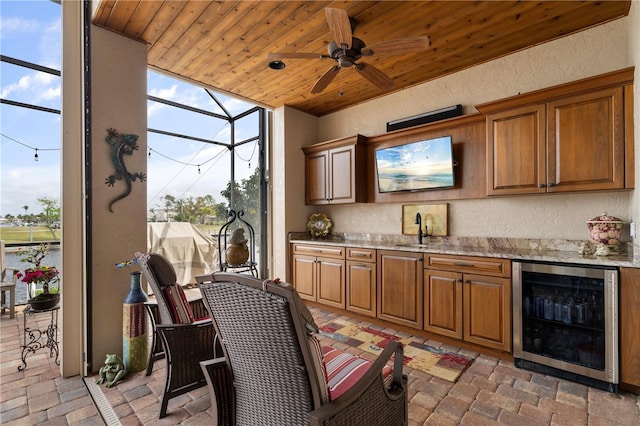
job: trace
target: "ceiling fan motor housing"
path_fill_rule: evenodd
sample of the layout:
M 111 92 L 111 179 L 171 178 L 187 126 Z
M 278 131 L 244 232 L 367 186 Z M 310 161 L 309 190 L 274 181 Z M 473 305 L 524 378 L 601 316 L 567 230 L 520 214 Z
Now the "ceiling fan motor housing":
M 328 52 L 331 57 L 337 61 L 341 67 L 350 67 L 354 65 L 355 61 L 362 57 L 361 50 L 366 46 L 364 42 L 356 37 L 352 37 L 351 49 L 344 49 L 339 47 L 335 41 L 331 41 L 328 46 Z

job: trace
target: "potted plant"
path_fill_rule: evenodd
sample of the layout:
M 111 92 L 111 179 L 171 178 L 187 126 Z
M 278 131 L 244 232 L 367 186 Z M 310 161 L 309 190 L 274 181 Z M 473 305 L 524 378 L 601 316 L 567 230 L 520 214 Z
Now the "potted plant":
M 38 310 L 49 309 L 54 307 L 58 304 L 60 296 L 59 291 L 59 272 L 55 266 L 41 265 L 42 261 L 46 256 L 49 250 L 50 245 L 47 243 L 34 247 L 30 247 L 26 249 L 20 249 L 17 254 L 21 262 L 31 263 L 33 265 L 18 273 L 16 276 L 28 285 L 29 303 L 33 309 Z

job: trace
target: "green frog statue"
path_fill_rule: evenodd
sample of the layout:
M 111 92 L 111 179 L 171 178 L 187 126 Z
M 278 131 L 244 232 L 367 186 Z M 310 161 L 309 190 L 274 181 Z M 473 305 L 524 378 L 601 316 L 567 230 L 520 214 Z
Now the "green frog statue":
M 115 354 L 107 354 L 104 366 L 100 368 L 99 373 L 100 378 L 95 382 L 99 385 L 103 383 L 107 382 L 106 387 L 111 387 L 117 384 L 117 382 L 123 379 L 126 374 L 126 369 L 124 364 L 122 360 Z

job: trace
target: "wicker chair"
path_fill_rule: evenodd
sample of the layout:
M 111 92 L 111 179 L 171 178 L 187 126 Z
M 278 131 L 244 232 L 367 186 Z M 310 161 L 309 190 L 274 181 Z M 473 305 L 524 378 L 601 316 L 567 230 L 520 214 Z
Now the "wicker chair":
M 233 398 L 230 424 L 247 425 L 267 424 L 356 425 L 405 425 L 408 420 L 407 411 L 406 376 L 402 375 L 403 346 L 396 342 L 390 343 L 373 363 L 346 353 L 341 353 L 366 365 L 361 371 L 362 376 L 340 396 L 330 401 L 332 392 L 326 381 L 327 370 L 324 365 L 322 352 L 314 336 L 315 325 L 312 317 L 291 285 L 256 279 L 248 275 L 218 272 L 213 274 L 209 282 L 201 282 L 200 287 L 204 301 L 212 315 L 215 329 L 222 341 L 223 357 L 200 363 L 210 384 L 215 384 L 220 369 L 229 368 L 233 379 L 233 391 L 226 390 L 227 396 Z M 385 380 L 382 372 L 392 355 L 395 355 L 393 371 Z M 210 388 L 213 405 L 222 398 L 214 396 L 215 389 Z
M 170 263 L 163 256 L 156 254 L 136 253 L 137 262 L 150 286 L 158 305 L 154 310 L 159 318 L 151 318 L 158 323 L 154 327 L 161 340 L 163 352 L 166 359 L 166 381 L 160 409 L 159 418 L 166 417 L 168 403 L 170 399 L 208 384 L 198 362 L 213 358 L 216 352 L 222 353 L 218 343 L 215 351 L 215 332 L 210 318 L 185 323 L 180 321 L 175 311 L 175 300 L 171 300 L 164 291 L 167 287 L 176 285 L 176 278 L 175 271 Z M 154 340 L 150 360 L 150 368 L 159 355 L 158 348 Z M 222 416 L 220 422 L 226 420 Z M 184 305 L 193 306 L 193 303 Z

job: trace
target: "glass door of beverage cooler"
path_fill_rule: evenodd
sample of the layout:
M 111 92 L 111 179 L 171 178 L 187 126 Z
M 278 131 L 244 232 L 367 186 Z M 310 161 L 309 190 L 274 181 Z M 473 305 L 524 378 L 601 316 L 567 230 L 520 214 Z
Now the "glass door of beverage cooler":
M 611 269 L 545 264 L 514 262 L 514 358 L 517 366 L 536 367 L 520 360 L 524 360 L 554 369 L 546 372 L 583 382 L 577 375 L 608 383 L 618 383 L 617 360 L 618 347 L 617 336 L 617 271 Z

